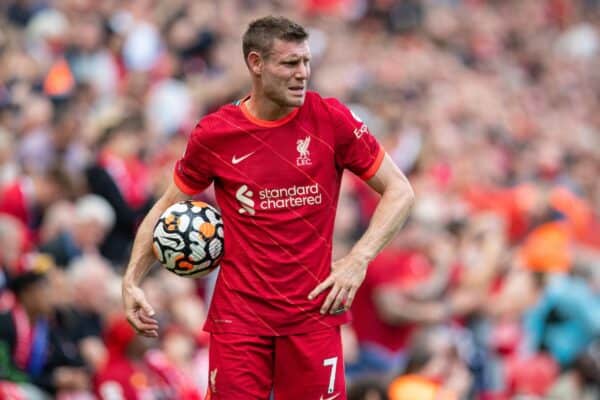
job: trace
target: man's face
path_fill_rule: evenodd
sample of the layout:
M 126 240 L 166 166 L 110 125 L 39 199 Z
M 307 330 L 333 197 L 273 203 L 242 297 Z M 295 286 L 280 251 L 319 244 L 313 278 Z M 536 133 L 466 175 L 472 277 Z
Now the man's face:
M 32 284 L 26 289 L 23 292 L 22 296 L 26 298 L 30 308 L 37 314 L 41 316 L 50 316 L 54 306 L 54 300 L 48 279 L 46 277 L 41 280 Z
M 305 98 L 307 82 L 310 75 L 310 51 L 307 41 L 297 42 L 291 42 L 275 39 L 272 46 L 270 54 L 264 60 L 264 64 L 261 77 L 265 96 L 275 103 L 282 107 L 298 107 L 302 105 Z

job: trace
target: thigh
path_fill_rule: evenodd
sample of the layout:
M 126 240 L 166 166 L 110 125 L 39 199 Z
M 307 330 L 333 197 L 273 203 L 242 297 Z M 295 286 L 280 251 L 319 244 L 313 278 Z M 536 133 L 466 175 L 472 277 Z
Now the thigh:
M 268 400 L 272 388 L 274 341 L 272 337 L 252 336 L 226 333 L 224 334 L 211 334 L 209 346 L 209 387 L 207 399 L 216 400 Z
M 336 327 L 304 334 L 279 337 L 275 339 L 275 355 L 274 390 L 275 400 L 303 400 L 307 399 L 322 400 L 346 400 L 343 360 L 340 329 Z

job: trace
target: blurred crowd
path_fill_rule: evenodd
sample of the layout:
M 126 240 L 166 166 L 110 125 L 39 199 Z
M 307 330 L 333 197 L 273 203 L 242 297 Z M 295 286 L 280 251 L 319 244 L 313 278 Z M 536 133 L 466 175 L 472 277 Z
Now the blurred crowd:
M 173 163 L 183 152 L 189 132 L 200 117 L 248 92 L 250 84 L 241 53 L 241 36 L 251 19 L 268 14 L 285 15 L 309 27 L 313 58 L 311 88 L 348 104 L 366 123 L 413 184 L 418 200 L 404 229 L 372 264 L 353 306 L 353 322 L 342 329 L 350 400 L 531 399 L 593 400 L 600 398 L 600 87 L 600 0 L 111 0 L 3 0 L 0 9 L 0 399 L 203 399 L 208 383 L 207 335 L 201 330 L 216 273 L 203 280 L 186 280 L 155 267 L 143 286 L 161 321 L 160 339 L 137 337 L 121 314 L 120 281 L 137 225 L 171 178 Z M 362 181 L 348 174 L 344 179 L 336 221 L 334 256 L 344 255 L 365 229 L 378 199 Z M 215 204 L 210 189 L 203 198 Z

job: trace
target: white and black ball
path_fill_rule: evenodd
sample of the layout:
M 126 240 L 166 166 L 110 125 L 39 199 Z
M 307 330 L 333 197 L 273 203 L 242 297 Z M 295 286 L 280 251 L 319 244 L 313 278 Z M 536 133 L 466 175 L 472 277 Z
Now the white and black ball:
M 224 247 L 224 230 L 221 215 L 217 209 L 205 202 L 188 200 L 172 204 L 161 216 L 154 227 L 153 236 L 153 252 L 162 265 L 170 271 L 180 276 L 198 278 L 206 275 L 216 268 L 223 255 Z

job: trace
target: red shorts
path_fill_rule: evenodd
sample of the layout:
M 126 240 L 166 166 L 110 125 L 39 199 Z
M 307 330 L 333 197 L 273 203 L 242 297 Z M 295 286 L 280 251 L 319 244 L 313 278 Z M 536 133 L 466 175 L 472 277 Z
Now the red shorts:
M 276 400 L 346 400 L 340 328 L 336 327 L 303 334 L 277 337 L 269 336 L 252 336 L 230 333 L 212 333 L 210 338 L 209 355 L 209 392 L 206 399 L 215 400 L 268 400 L 272 391 Z

